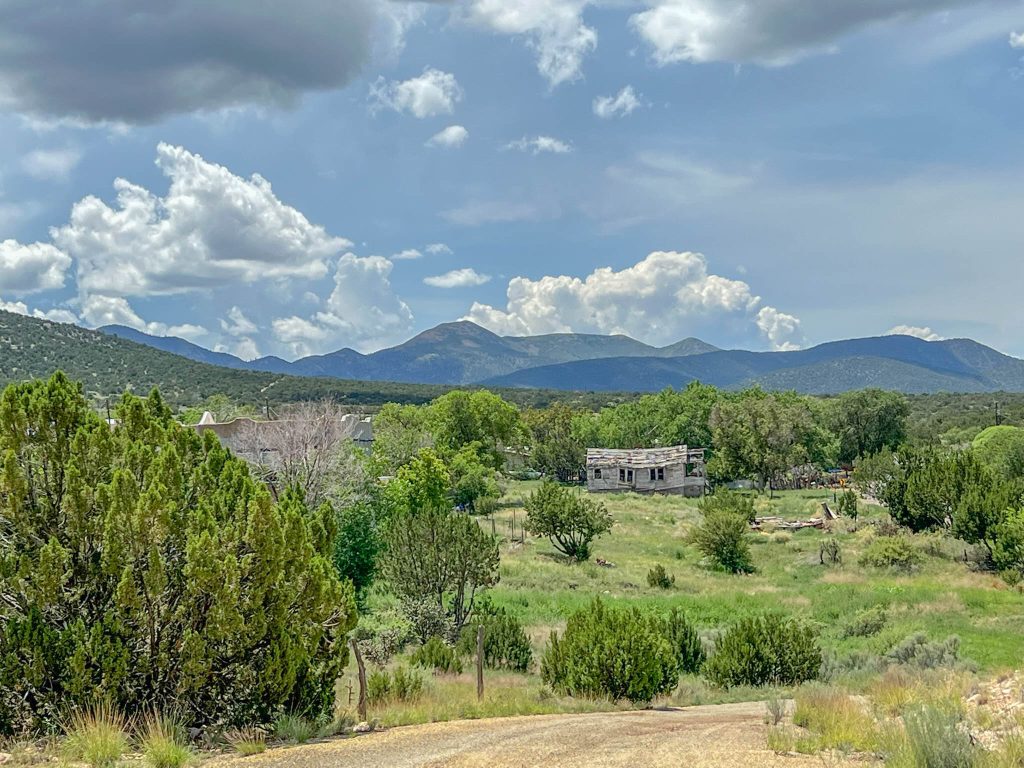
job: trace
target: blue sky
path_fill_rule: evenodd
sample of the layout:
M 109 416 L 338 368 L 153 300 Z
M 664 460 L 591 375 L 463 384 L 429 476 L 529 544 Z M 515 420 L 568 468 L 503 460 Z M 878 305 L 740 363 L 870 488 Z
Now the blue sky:
M 783 349 L 900 329 L 930 338 L 967 336 L 1023 356 L 1018 305 L 1022 293 L 1024 53 L 1024 5 L 1016 1 L 928 0 L 466 0 L 429 3 L 299 0 L 288 4 L 102 1 L 41 6 L 21 0 L 0 2 L 0 307 L 90 326 L 117 322 L 251 357 L 270 353 L 291 358 L 350 346 L 367 352 L 439 323 L 466 316 L 500 333 L 622 332 L 659 345 L 694 335 L 726 348 Z

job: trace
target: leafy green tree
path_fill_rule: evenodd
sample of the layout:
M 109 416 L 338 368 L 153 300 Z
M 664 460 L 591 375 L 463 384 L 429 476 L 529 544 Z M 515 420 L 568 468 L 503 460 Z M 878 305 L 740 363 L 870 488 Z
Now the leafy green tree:
M 754 499 L 747 494 L 731 491 L 720 487 L 713 494 L 703 497 L 698 503 L 698 507 L 704 515 L 719 513 L 729 513 L 737 515 L 749 523 L 755 520 L 755 512 Z
M 505 462 L 504 448 L 522 439 L 519 410 L 498 396 L 485 390 L 470 392 L 455 390 L 436 399 L 428 408 L 428 423 L 439 452 L 446 457 L 454 454 L 464 447 L 475 443 L 479 445 L 481 458 L 494 469 L 501 469 Z
M 498 485 L 496 471 L 481 461 L 477 444 L 470 444 L 459 450 L 451 459 L 449 467 L 453 501 L 457 505 L 477 511 L 477 503 L 484 498 L 496 500 L 501 494 L 501 489 Z
M 548 537 L 555 548 L 564 555 L 578 561 L 589 560 L 593 539 L 611 530 L 613 520 L 603 504 L 550 481 L 546 482 L 526 500 L 527 519 L 524 526 L 533 535 Z
M 585 437 L 586 447 L 635 448 L 684 444 L 697 447 L 710 447 L 712 438 L 709 422 L 713 408 L 727 396 L 715 387 L 692 381 L 685 389 L 678 391 L 669 388 L 655 394 L 645 395 L 634 401 L 603 409 L 594 417 L 578 418 L 578 434 Z
M 428 427 L 428 412 L 426 407 L 421 406 L 386 403 L 373 420 L 374 439 L 372 453 L 377 475 L 393 475 L 403 466 L 408 463 L 422 450 L 430 447 L 434 443 Z
M 979 460 L 993 469 L 1005 479 L 1015 479 L 1024 478 L 1024 428 L 1005 425 L 988 427 L 976 436 L 972 444 L 972 450 Z
M 355 589 L 356 595 L 361 602 L 376 575 L 380 553 L 382 546 L 377 510 L 370 500 L 362 500 L 340 510 L 337 515 L 337 532 L 334 548 L 334 563 L 341 578 L 349 580 Z
M 745 573 L 753 571 L 753 567 L 750 554 L 749 533 L 749 520 L 746 512 L 730 508 L 730 504 L 715 500 L 720 494 L 715 494 L 702 503 L 703 517 L 690 533 L 690 539 L 703 555 L 718 566 L 731 573 Z
M 432 449 L 423 449 L 399 468 L 395 477 L 387 484 L 383 502 L 386 506 L 399 512 L 415 512 L 422 509 L 451 507 L 450 486 L 451 480 L 449 468 Z
M 0 730 L 51 728 L 68 708 L 108 700 L 124 710 L 146 708 L 179 712 L 194 724 L 266 722 L 284 708 L 319 716 L 331 709 L 334 682 L 346 662 L 345 637 L 357 621 L 352 587 L 338 579 L 332 562 L 335 520 L 327 507 L 310 510 L 299 492 L 285 494 L 275 506 L 265 489 L 254 482 L 245 463 L 223 450 L 213 435 L 202 436 L 177 424 L 156 391 L 144 400 L 126 394 L 116 409 L 117 427 L 112 429 L 90 410 L 79 387 L 59 373 L 49 380 L 9 386 L 0 397 Z
M 884 448 L 895 449 L 906 440 L 909 404 L 903 394 L 875 389 L 866 389 L 840 394 L 831 403 L 829 425 L 839 438 L 838 460 L 842 462 L 851 462 L 859 457 L 877 453 Z
M 523 417 L 524 424 L 532 439 L 531 461 L 533 468 L 550 478 L 563 482 L 567 482 L 572 479 L 584 468 L 586 459 L 586 444 L 574 426 L 577 414 L 568 405 L 556 403 L 545 409 L 533 409 L 526 412 Z
M 383 575 L 394 592 L 407 601 L 429 601 L 448 618 L 450 639 L 455 638 L 472 614 L 478 594 L 498 582 L 499 553 L 496 539 L 482 530 L 474 518 L 452 510 L 450 505 L 407 508 L 399 511 L 387 523 L 384 537 L 385 551 L 381 562 Z
M 719 477 L 747 477 L 755 480 L 762 491 L 766 488 L 773 489 L 776 481 L 791 467 L 816 459 L 821 459 L 823 440 L 806 400 L 798 396 L 782 394 L 768 394 L 756 389 L 746 392 L 743 396 L 718 403 L 711 415 L 714 454 L 708 470 Z

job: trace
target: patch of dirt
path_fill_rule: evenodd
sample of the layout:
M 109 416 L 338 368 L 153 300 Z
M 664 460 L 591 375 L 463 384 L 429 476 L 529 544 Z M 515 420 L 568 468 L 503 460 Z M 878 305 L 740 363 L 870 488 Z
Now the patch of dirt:
M 396 728 L 367 735 L 269 751 L 249 758 L 222 757 L 203 764 L 208 768 L 368 768 L 375 765 L 391 768 L 567 768 L 579 766 L 590 768 L 742 768 L 820 766 L 820 758 L 807 756 L 782 756 L 767 750 L 763 702 L 687 708 L 575 715 L 555 715 L 452 722 Z

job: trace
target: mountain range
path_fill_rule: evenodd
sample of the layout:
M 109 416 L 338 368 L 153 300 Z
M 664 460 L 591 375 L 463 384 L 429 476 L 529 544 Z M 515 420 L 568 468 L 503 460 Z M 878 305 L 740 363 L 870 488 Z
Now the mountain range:
M 214 352 L 180 338 L 152 336 L 126 326 L 112 325 L 101 327 L 100 331 L 199 361 L 226 367 L 292 375 L 417 383 L 466 385 L 536 367 L 609 358 L 654 358 L 665 359 L 716 351 L 716 347 L 694 338 L 688 338 L 666 347 L 653 347 L 626 336 L 564 333 L 526 337 L 501 337 L 471 322 L 461 321 L 441 325 L 423 332 L 402 344 L 369 354 L 363 354 L 348 348 L 327 354 L 306 357 L 290 362 L 277 357 L 263 357 L 248 361 L 220 352 Z
M 641 392 L 684 386 L 694 379 L 730 390 L 756 384 L 768 389 L 791 389 L 810 394 L 830 394 L 869 386 L 909 393 L 1024 391 L 1024 362 L 968 339 L 928 341 L 908 336 L 885 336 L 830 342 L 799 351 L 759 352 L 720 349 L 693 337 L 666 347 L 654 347 L 623 335 L 557 334 L 527 337 L 503 337 L 465 321 L 438 325 L 397 346 L 366 354 L 348 349 L 289 362 L 272 356 L 246 361 L 225 353 L 213 352 L 179 338 L 151 336 L 123 326 L 105 326 L 101 331 L 197 361 L 230 368 L 298 376 L 443 385 L 479 384 L 497 388 L 527 388 L 600 392 Z

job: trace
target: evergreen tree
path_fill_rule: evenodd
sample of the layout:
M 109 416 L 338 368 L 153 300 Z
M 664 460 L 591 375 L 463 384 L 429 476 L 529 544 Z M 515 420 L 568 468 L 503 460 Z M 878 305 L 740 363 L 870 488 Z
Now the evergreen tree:
M 0 730 L 50 728 L 68 707 L 108 700 L 125 711 L 152 708 L 180 713 L 190 724 L 267 722 L 284 709 L 317 715 L 330 711 L 334 682 L 347 659 L 344 642 L 356 619 L 352 585 L 339 580 L 332 561 L 336 525 L 328 506 L 310 511 L 299 492 L 288 492 L 276 506 L 242 461 L 225 452 L 212 434 L 202 435 L 178 425 L 156 391 L 146 399 L 125 395 L 116 409 L 117 426 L 111 427 L 89 410 L 80 388 L 58 373 L 49 380 L 9 386 L 0 399 Z

